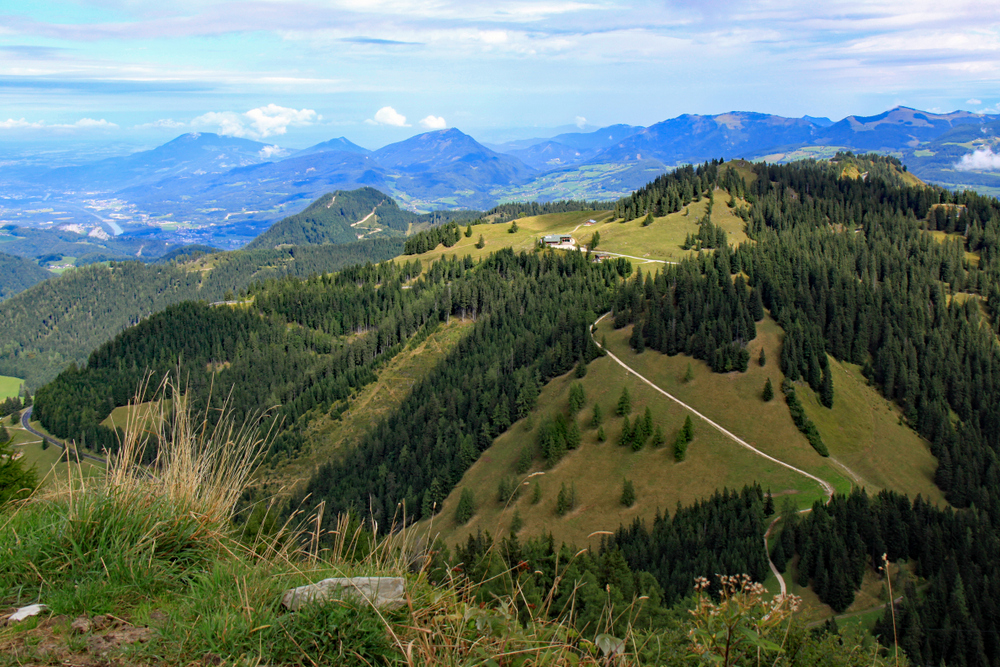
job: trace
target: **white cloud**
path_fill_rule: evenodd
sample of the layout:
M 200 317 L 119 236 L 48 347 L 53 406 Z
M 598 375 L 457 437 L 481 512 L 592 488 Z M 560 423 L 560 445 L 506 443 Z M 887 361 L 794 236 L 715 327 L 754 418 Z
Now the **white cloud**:
M 312 109 L 297 110 L 270 104 L 240 114 L 233 112 L 209 112 L 191 120 L 191 126 L 197 128 L 215 128 L 220 135 L 257 139 L 286 134 L 288 127 L 310 125 L 323 118 Z
M 186 123 L 175 121 L 172 119 L 159 119 L 155 121 L 134 126 L 133 129 L 177 129 L 187 127 Z
M 581 116 L 575 116 L 575 124 L 578 128 L 582 130 L 586 125 L 586 118 Z
M 447 123 L 443 117 L 438 116 L 428 115 L 428 116 L 419 121 L 421 126 L 430 130 L 439 130 L 447 128 Z
M 209 112 L 195 118 L 191 122 L 191 126 L 197 128 L 216 129 L 219 134 L 237 137 L 247 137 L 249 130 L 243 125 L 243 120 L 240 115 L 234 112 Z
M 285 134 L 289 126 L 304 126 L 309 125 L 322 118 L 314 110 L 308 109 L 299 110 L 283 107 L 274 104 L 270 104 L 265 107 L 260 107 L 249 111 L 244 114 L 251 122 L 259 137 L 267 137 L 275 134 L 280 135 Z
M 40 129 L 44 127 L 43 123 L 34 122 L 29 122 L 22 118 L 21 120 L 9 119 L 5 121 L 0 121 L 0 129 Z
M 104 119 L 97 120 L 89 118 L 82 118 L 73 123 L 52 124 L 48 124 L 43 121 L 39 121 L 29 122 L 22 118 L 18 120 L 13 119 L 9 119 L 5 121 L 0 121 L 0 130 L 65 130 L 88 129 L 116 129 L 120 126 Z
M 109 122 L 104 119 L 97 120 L 89 118 L 82 118 L 72 125 L 56 126 L 59 127 L 95 128 L 108 129 L 118 128 L 117 124 Z
M 265 160 L 275 156 L 280 157 L 286 154 L 287 150 L 275 145 L 266 145 L 259 152 L 260 157 Z
M 387 125 L 399 127 L 410 127 L 406 122 L 406 117 L 398 113 L 392 106 L 385 106 L 378 110 L 372 119 L 365 120 L 370 124 Z
M 977 171 L 993 171 L 1000 170 L 1000 155 L 993 152 L 991 148 L 987 147 L 988 148 L 978 149 L 972 153 L 964 155 L 955 166 L 956 169 L 964 171 L 976 170 Z
M 967 104 L 977 106 L 982 104 L 982 101 L 978 99 L 974 98 L 971 98 L 966 101 Z

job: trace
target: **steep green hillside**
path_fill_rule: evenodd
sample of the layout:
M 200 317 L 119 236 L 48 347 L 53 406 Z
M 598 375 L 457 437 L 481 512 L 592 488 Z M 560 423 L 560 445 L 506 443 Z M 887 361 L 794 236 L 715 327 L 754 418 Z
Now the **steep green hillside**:
M 247 245 L 246 249 L 276 248 L 283 245 L 305 245 L 350 243 L 366 237 L 379 236 L 404 236 L 413 226 L 438 224 L 454 219 L 471 219 L 480 217 L 480 213 L 475 211 L 443 211 L 427 214 L 418 214 L 400 209 L 392 198 L 373 188 L 367 187 L 349 191 L 340 190 L 325 195 L 312 203 L 302 212 L 279 221 Z
M 373 239 L 349 244 L 297 247 L 274 250 L 236 251 L 203 256 L 185 263 L 155 264 L 124 262 L 84 267 L 44 282 L 0 303 L 0 317 L 5 323 L 5 337 L 0 342 L 0 372 L 24 377 L 29 386 L 35 387 L 50 380 L 72 363 L 82 365 L 91 351 L 124 329 L 172 304 L 188 300 L 218 301 L 238 294 L 255 282 L 287 275 L 304 276 L 331 271 L 364 261 L 381 261 L 398 255 L 402 248 L 402 239 Z
M 5 299 L 38 283 L 49 278 L 52 274 L 38 266 L 36 262 L 0 252 L 0 300 Z

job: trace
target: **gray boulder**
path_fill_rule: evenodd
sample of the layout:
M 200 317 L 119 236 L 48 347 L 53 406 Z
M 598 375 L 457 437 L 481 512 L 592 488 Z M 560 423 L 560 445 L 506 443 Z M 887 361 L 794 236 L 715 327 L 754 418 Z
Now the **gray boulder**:
M 400 577 L 354 577 L 352 578 L 332 578 L 323 580 L 316 583 L 287 590 L 283 595 L 282 604 L 290 610 L 295 611 L 305 604 L 331 599 L 363 601 L 375 606 L 392 609 L 404 606 L 406 602 L 404 592 L 404 579 Z

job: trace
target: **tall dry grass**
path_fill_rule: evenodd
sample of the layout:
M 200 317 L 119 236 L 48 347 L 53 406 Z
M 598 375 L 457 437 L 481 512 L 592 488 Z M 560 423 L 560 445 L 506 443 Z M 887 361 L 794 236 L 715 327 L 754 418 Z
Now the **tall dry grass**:
M 107 492 L 138 501 L 153 496 L 171 503 L 181 510 L 197 512 L 207 521 L 221 526 L 231 521 L 238 502 L 266 453 L 270 432 L 261 435 L 257 418 L 238 422 L 234 419 L 228 397 L 216 411 L 220 414 L 212 420 L 209 406 L 200 414 L 193 413 L 189 398 L 179 376 L 166 376 L 154 392 L 154 407 L 147 414 L 135 408 L 147 393 L 149 378 L 140 386 L 130 407 L 119 450 L 110 457 L 104 483 Z M 150 465 L 143 465 L 142 457 L 153 437 L 157 443 L 156 457 Z

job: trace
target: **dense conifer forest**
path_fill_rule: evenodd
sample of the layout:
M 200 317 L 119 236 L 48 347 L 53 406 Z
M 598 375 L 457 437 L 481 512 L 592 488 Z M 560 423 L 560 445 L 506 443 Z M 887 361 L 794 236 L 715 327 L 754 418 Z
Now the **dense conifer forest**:
M 253 283 L 283 275 L 305 276 L 332 271 L 367 261 L 381 261 L 398 255 L 402 248 L 402 239 L 379 238 L 346 244 L 235 251 L 213 255 L 211 265 L 150 264 L 134 261 L 84 267 L 45 281 L 0 303 L 0 319 L 5 322 L 5 337 L 0 342 L 0 374 L 24 378 L 32 388 L 50 380 L 71 363 L 84 364 L 90 351 L 125 329 L 173 304 L 191 300 L 217 301 L 237 296 Z
M 408 263 L 361 267 L 322 277 L 272 279 L 248 289 L 253 304 L 233 309 L 186 304 L 145 320 L 36 393 L 36 410 L 46 426 L 64 436 L 94 433 L 98 422 L 149 367 L 164 373 L 180 364 L 198 398 L 206 403 L 213 371 L 217 388 L 235 386 L 232 401 L 245 414 L 279 405 L 269 416 L 281 425 L 270 456 L 290 456 L 306 445 L 301 432 L 314 410 L 337 414 L 353 390 L 372 380 L 379 364 L 427 330 L 455 316 L 471 321 L 468 332 L 444 362 L 418 383 L 399 408 L 374 425 L 354 449 L 322 466 L 293 505 L 325 505 L 325 522 L 344 510 L 373 515 L 381 524 L 430 516 L 495 437 L 530 411 L 543 384 L 600 354 L 588 331 L 597 315 L 612 310 L 615 327 L 633 326 L 632 346 L 645 354 L 690 354 L 721 373 L 745 371 L 757 324 L 768 310 L 785 332 L 779 364 L 789 381 L 781 388 L 794 418 L 797 386 L 811 385 L 827 408 L 837 400 L 828 358 L 859 364 L 871 384 L 902 407 L 905 423 L 925 437 L 938 461 L 936 480 L 953 508 L 943 509 L 887 492 L 871 497 L 860 491 L 815 506 L 808 516 L 787 519 L 772 556 L 780 568 L 790 564 L 837 611 L 849 606 L 865 572 L 907 558 L 919 579 L 896 610 L 896 634 L 913 662 L 926 665 L 980 665 L 1000 662 L 995 564 L 1000 542 L 1000 312 L 1000 201 L 976 195 L 908 185 L 895 158 L 840 154 L 833 161 L 784 165 L 708 163 L 667 174 L 616 204 L 618 216 L 632 219 L 679 210 L 689 202 L 727 190 L 751 240 L 731 250 L 707 225 L 695 245 L 716 248 L 654 272 L 636 271 L 623 259 L 594 264 L 582 253 L 500 251 L 479 262 L 452 257 L 422 268 Z M 767 575 L 763 542 L 768 502 L 753 485 L 621 530 L 605 541 L 598 555 L 577 559 L 577 575 L 626 600 L 632 592 L 672 605 L 701 573 Z M 469 576 L 487 578 L 498 552 L 542 578 L 562 551 L 550 542 L 506 538 L 492 551 L 490 536 L 476 536 L 455 552 Z M 798 425 L 821 455 L 822 443 L 799 407 Z M 528 452 L 535 460 L 555 459 L 541 438 Z M 887 619 L 877 626 L 882 641 L 891 642 L 892 628 Z M 433 230 L 443 239 L 461 231 L 458 225 Z
M 36 263 L 24 258 L 2 253 L 0 253 L 0 300 L 5 299 L 34 285 L 48 278 L 52 275 Z

